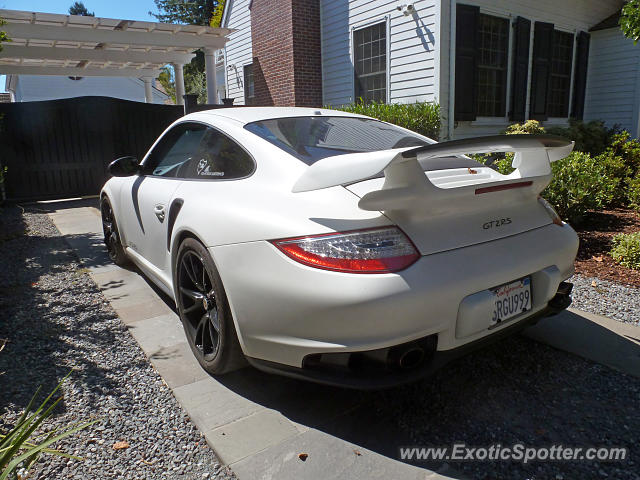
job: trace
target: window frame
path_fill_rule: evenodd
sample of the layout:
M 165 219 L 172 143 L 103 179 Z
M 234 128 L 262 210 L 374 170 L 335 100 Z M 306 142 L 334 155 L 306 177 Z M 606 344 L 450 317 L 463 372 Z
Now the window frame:
M 566 34 L 571 34 L 573 38 L 572 41 L 572 51 L 571 66 L 569 78 L 569 89 L 568 96 L 569 94 L 568 103 L 567 116 L 563 117 L 557 117 L 549 115 L 545 123 L 549 125 L 563 125 L 570 119 L 573 106 L 573 95 L 575 79 L 577 57 L 576 59 L 577 38 L 579 31 L 578 29 L 571 30 L 566 28 L 559 27 L 554 24 L 554 32 L 558 32 Z
M 505 93 L 505 116 L 485 116 L 477 115 L 475 120 L 470 121 L 472 126 L 476 125 L 478 126 L 487 125 L 491 126 L 496 125 L 510 124 L 509 113 L 511 109 L 511 96 L 512 88 L 513 66 L 514 24 L 517 15 L 513 15 L 481 7 L 479 13 L 481 15 L 485 15 L 508 20 L 509 26 L 507 52 L 507 66 L 506 77 L 507 77 Z M 531 50 L 529 54 L 531 57 Z
M 389 56 L 390 50 L 390 15 L 385 15 L 380 17 L 357 23 L 351 26 L 350 33 L 350 60 L 352 65 L 351 86 L 351 94 L 352 102 L 356 102 L 356 81 L 355 52 L 355 32 L 367 28 L 380 24 L 384 24 L 385 34 L 385 93 L 384 103 L 387 104 L 390 102 L 390 60 Z
M 171 135 L 173 135 L 176 130 L 192 125 L 200 127 L 201 126 L 205 127 L 203 130 L 206 130 L 206 125 L 202 122 L 187 121 L 183 121 L 173 125 L 164 132 L 151 147 L 141 163 L 141 171 L 143 176 L 157 178 L 179 178 L 177 177 L 171 177 L 154 174 L 153 171 L 159 164 L 161 160 L 155 161 L 153 155 Z M 174 147 L 177 140 L 176 141 L 170 148 Z
M 239 142 L 236 138 L 219 128 L 215 126 L 205 122 L 197 120 L 185 120 L 173 125 L 162 134 L 151 147 L 141 162 L 142 167 L 140 176 L 169 180 L 180 181 L 212 182 L 210 181 L 223 182 L 234 181 L 246 179 L 254 175 L 257 169 L 257 163 L 253 154 Z M 214 176 L 205 178 L 193 178 L 169 177 L 154 175 L 148 172 L 144 172 L 146 164 L 152 152 L 159 144 L 162 140 L 167 135 L 175 128 L 185 124 L 197 124 L 202 125 L 206 128 L 210 128 L 227 137 L 242 149 L 248 155 L 252 162 L 252 170 L 246 175 L 241 177 L 227 178 Z
M 491 17 L 507 22 L 506 49 L 505 67 L 503 77 L 505 81 L 504 90 L 504 115 L 490 116 L 477 114 L 475 122 L 493 123 L 497 120 L 508 120 L 511 103 L 510 95 L 511 91 L 512 63 L 513 31 L 514 19 L 511 15 L 505 14 L 500 15 L 493 12 L 488 12 L 481 8 L 479 14 L 480 16 Z M 478 55 L 478 63 L 476 67 L 479 75 L 480 68 L 479 55 Z M 478 98 L 480 90 L 479 85 L 477 86 Z M 475 33 L 479 34 L 479 31 Z
M 243 84 L 244 106 L 250 106 L 254 105 L 255 99 L 255 79 L 253 69 L 253 62 L 242 65 L 243 79 Z M 248 94 L 249 88 L 247 76 L 247 70 L 250 66 L 251 70 L 251 78 L 253 81 L 253 96 L 249 97 Z M 251 99 L 251 102 L 248 101 Z
M 506 115 L 498 117 L 476 116 L 475 120 L 468 120 L 469 126 L 506 126 L 513 123 L 508 116 L 512 105 L 511 95 L 513 88 L 513 68 L 514 23 L 519 15 L 531 22 L 528 62 L 528 70 L 525 117 L 530 118 L 532 82 L 533 84 L 532 72 L 533 50 L 535 38 L 535 30 L 534 26 L 536 22 L 548 22 L 549 18 L 541 18 L 534 15 L 520 14 L 511 14 L 488 7 L 479 7 L 479 14 L 492 16 L 509 20 L 508 50 L 507 62 Z M 556 125 L 565 124 L 572 116 L 572 111 L 574 107 L 574 94 L 576 78 L 577 60 L 577 47 L 578 35 L 582 31 L 579 25 L 554 24 L 554 31 L 571 34 L 573 38 L 573 44 L 569 85 L 568 114 L 564 117 L 555 117 L 549 116 L 543 123 Z M 449 99 L 455 98 L 455 73 L 449 80 Z M 450 61 L 454 62 L 455 53 L 455 42 L 451 53 L 454 53 Z M 452 116 L 456 108 L 452 102 L 450 112 Z M 461 0 L 461 4 L 467 3 Z

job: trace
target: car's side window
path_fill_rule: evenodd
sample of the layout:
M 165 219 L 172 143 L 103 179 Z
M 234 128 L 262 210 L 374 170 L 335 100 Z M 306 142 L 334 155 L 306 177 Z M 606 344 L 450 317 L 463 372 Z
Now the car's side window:
M 250 155 L 234 141 L 227 136 L 215 129 L 207 127 L 200 143 L 191 159 L 178 168 L 177 176 L 187 179 L 231 179 L 245 177 L 251 174 L 254 168 L 254 162 Z
M 193 159 L 207 130 L 207 126 L 197 123 L 182 123 L 177 125 L 163 137 L 150 154 L 144 165 L 144 173 L 148 175 L 167 177 L 180 177 L 179 172 L 184 165 Z

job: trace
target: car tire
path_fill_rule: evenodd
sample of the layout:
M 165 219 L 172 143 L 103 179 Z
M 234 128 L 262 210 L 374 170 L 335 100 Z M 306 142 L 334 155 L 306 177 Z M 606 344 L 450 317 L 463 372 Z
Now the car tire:
M 122 245 L 116 221 L 111 204 L 108 198 L 105 196 L 102 200 L 100 206 L 103 230 L 104 240 L 110 258 L 117 266 L 125 266 L 130 263 L 130 261 L 126 254 Z
M 179 246 L 173 270 L 176 305 L 189 344 L 196 358 L 205 371 L 213 375 L 222 375 L 246 366 L 247 362 L 243 354 L 237 335 L 232 315 L 222 281 L 213 260 L 205 247 L 194 238 L 187 238 Z

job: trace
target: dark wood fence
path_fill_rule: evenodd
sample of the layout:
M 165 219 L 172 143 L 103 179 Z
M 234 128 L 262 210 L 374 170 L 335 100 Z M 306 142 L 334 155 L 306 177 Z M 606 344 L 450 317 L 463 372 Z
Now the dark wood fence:
M 151 145 L 167 126 L 184 114 L 183 106 L 149 104 L 104 97 L 79 97 L 77 98 L 49 101 L 0 104 L 0 164 L 7 167 L 5 190 L 7 199 L 16 200 L 55 199 L 98 194 L 108 176 L 106 168 L 113 159 L 127 155 L 143 156 Z

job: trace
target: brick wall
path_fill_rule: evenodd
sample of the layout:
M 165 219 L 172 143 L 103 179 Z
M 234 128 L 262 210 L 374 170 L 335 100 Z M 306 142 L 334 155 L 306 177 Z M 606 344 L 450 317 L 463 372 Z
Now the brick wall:
M 255 97 L 254 105 L 269 106 L 322 106 L 322 90 L 320 44 L 320 23 L 319 0 L 253 0 L 251 6 L 251 24 Z

